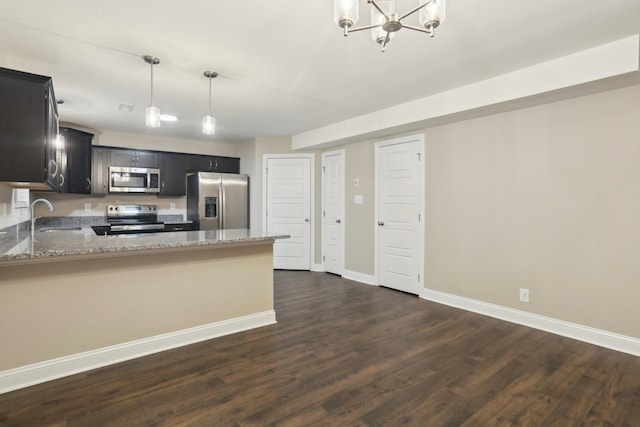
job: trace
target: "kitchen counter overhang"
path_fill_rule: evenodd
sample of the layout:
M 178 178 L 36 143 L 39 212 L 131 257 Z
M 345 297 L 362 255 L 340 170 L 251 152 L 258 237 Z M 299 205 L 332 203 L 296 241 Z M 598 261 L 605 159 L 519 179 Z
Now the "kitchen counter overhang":
M 16 245 L 6 252 L 0 252 L 0 266 L 30 263 L 53 262 L 98 257 L 105 257 L 131 255 L 146 253 L 208 249 L 244 245 L 271 244 L 277 239 L 288 238 L 288 235 L 278 235 L 247 229 L 212 230 L 200 231 L 187 231 L 110 236 L 96 235 L 88 226 L 79 230 L 66 230 L 58 232 L 36 232 L 34 242 L 29 233 L 22 237 L 16 238 Z

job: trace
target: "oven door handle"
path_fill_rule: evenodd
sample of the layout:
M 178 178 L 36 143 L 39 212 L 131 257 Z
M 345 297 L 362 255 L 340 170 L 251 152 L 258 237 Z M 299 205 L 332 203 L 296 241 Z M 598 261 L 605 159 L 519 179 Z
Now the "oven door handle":
M 139 225 L 111 225 L 111 231 L 115 232 L 120 231 L 136 231 L 159 230 L 164 230 L 165 227 L 164 224 L 143 224 Z

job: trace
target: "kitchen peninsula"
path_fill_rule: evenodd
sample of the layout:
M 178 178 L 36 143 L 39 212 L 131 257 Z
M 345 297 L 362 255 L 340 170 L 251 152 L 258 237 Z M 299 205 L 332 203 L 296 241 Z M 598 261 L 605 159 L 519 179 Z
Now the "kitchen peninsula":
M 244 229 L 174 232 L 128 236 L 97 236 L 89 227 L 84 229 L 35 233 L 35 241 L 28 235 L 15 237 L 16 246 L 0 254 L 0 393 L 125 360 L 239 331 L 276 323 L 273 301 L 273 241 L 287 236 L 271 235 Z

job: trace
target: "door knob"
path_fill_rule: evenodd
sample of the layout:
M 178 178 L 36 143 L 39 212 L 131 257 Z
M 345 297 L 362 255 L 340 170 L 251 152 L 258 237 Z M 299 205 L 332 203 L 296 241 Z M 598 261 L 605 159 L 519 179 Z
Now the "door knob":
M 378 226 L 384 226 L 384 222 L 380 221 L 378 222 Z
M 307 218 L 305 218 L 305 222 L 309 223 L 307 222 L 311 221 Z

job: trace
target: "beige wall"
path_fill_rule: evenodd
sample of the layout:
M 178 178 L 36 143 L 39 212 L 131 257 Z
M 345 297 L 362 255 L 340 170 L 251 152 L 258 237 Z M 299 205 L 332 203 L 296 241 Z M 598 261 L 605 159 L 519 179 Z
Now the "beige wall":
M 0 371 L 6 370 L 52 359 L 244 316 L 273 310 L 272 243 L 251 246 L 210 248 L 198 250 L 164 251 L 151 254 L 134 254 L 38 264 L 0 266 L 0 332 Z
M 349 145 L 345 147 L 345 211 L 346 218 L 345 261 L 345 269 L 368 275 L 374 275 L 374 243 L 375 185 L 374 143 L 369 141 Z M 354 204 L 354 198 L 357 194 L 363 196 L 363 204 Z M 359 187 L 354 187 L 354 179 L 358 179 Z
M 425 287 L 452 294 L 640 338 L 640 324 L 637 320 L 637 305 L 640 300 L 638 249 L 640 227 L 640 85 L 521 110 L 425 129 L 426 153 Z M 346 269 L 365 274 L 374 274 L 374 140 L 346 145 Z M 528 305 L 518 301 L 519 288 L 530 289 L 531 301 Z M 353 205 L 354 194 L 364 194 L 364 206 Z M 353 188 L 353 178 L 360 178 L 360 188 Z
M 168 151 L 197 154 L 227 156 L 233 157 L 236 156 L 236 143 L 219 142 L 214 139 L 210 141 L 205 141 L 157 136 L 146 134 L 135 134 L 105 131 L 98 133 L 94 138 L 93 145 L 99 145 L 163 151 Z
M 426 287 L 437 290 L 640 338 L 640 324 L 637 320 L 637 304 L 640 299 L 638 248 L 640 229 L 640 86 L 555 103 L 434 128 L 426 130 Z M 532 301 L 528 304 L 518 302 L 518 288 L 529 288 Z

